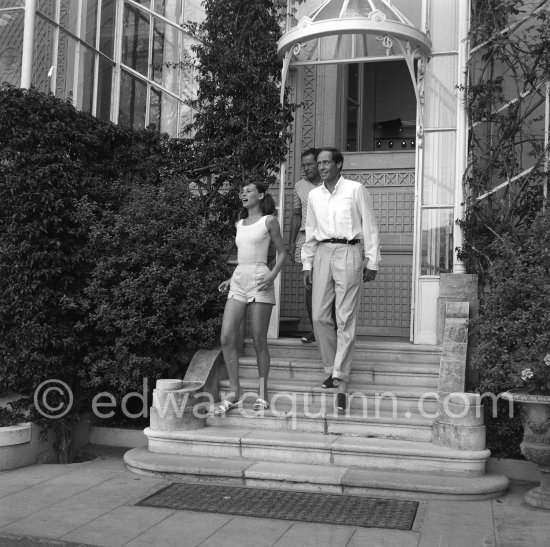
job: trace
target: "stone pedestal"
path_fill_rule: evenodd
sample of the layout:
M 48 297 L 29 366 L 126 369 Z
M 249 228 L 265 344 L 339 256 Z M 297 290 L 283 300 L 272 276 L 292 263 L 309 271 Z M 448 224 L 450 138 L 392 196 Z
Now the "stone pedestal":
M 484 450 L 486 446 L 486 429 L 484 423 L 483 407 L 479 395 L 471 393 L 448 394 L 438 401 L 438 415 L 434 422 L 432 430 L 434 444 L 458 450 Z
M 550 471 L 541 470 L 541 481 L 538 487 L 532 489 L 526 493 L 524 499 L 527 504 L 533 507 L 550 510 Z
M 202 397 L 202 383 L 177 379 L 159 379 L 153 392 L 153 404 L 150 410 L 150 429 L 157 431 L 167 431 L 190 430 L 206 427 L 206 416 L 210 401 Z

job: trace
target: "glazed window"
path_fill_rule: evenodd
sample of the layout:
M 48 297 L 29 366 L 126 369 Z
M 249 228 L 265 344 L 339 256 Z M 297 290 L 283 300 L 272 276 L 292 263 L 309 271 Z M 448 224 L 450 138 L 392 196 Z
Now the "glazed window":
M 409 71 L 404 61 L 386 61 L 388 62 L 354 63 L 344 66 L 342 120 L 343 148 L 349 152 L 374 151 L 410 151 L 415 149 L 416 103 L 415 93 Z
M 97 117 L 137 129 L 149 127 L 176 137 L 192 122 L 195 113 L 192 104 L 197 92 L 192 46 L 197 42 L 183 22 L 192 21 L 199 23 L 205 18 L 203 0 L 37 0 L 34 22 L 34 44 L 31 83 L 38 90 L 71 101 L 76 108 L 90 113 Z M 21 83 L 25 10 L 26 0 L 0 0 L 0 82 L 7 82 L 17 86 Z

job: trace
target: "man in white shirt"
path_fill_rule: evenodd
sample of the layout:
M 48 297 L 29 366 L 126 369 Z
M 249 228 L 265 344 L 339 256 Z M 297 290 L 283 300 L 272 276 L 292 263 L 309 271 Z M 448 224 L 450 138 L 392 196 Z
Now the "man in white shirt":
M 326 372 L 331 374 L 322 384 L 323 388 L 338 388 L 337 404 L 339 411 L 347 408 L 347 392 L 355 344 L 356 321 L 362 280 L 368 282 L 375 280 L 381 259 L 378 229 L 369 193 L 363 185 L 353 180 L 344 179 L 340 174 L 343 164 L 343 155 L 338 149 L 331 147 L 320 148 L 316 163 L 323 183 L 309 193 L 306 223 L 306 239 L 301 251 L 304 285 L 312 288 L 312 310 L 314 331 Z M 334 329 L 330 311 L 334 302 L 336 310 L 337 332 Z

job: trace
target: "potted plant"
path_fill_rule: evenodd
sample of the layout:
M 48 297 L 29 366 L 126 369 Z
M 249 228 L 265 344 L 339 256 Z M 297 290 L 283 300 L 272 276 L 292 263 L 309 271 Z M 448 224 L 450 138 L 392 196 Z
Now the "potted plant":
M 502 394 L 503 398 L 518 403 L 524 432 L 520 448 L 525 458 L 535 463 L 541 472 L 541 482 L 539 486 L 529 491 L 525 496 L 525 500 L 529 505 L 541 508 L 550 509 L 550 352 L 530 366 L 521 369 L 520 376 L 524 385 L 520 388 L 510 390 Z
M 482 394 L 491 394 L 498 403 L 491 409 L 486 405 L 486 418 L 488 426 L 488 444 L 492 452 L 501 457 L 516 457 L 520 455 L 518 447 L 525 458 L 536 463 L 542 472 L 541 485 L 527 494 L 526 500 L 529 504 L 550 509 L 550 207 L 546 207 L 525 214 L 512 231 L 494 232 L 487 256 L 488 261 L 482 303 L 478 317 L 471 321 L 471 328 L 479 342 L 470 364 L 479 372 L 478 391 Z M 513 417 L 505 410 L 511 400 L 519 411 Z

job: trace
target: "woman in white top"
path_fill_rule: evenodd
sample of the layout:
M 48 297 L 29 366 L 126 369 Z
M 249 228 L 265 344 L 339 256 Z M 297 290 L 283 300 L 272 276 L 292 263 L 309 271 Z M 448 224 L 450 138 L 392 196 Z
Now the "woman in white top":
M 268 380 L 270 361 L 267 343 L 267 334 L 272 308 L 275 303 L 274 282 L 285 261 L 286 255 L 278 220 L 275 216 L 275 202 L 262 182 L 254 182 L 243 186 L 242 197 L 243 208 L 240 219 L 236 225 L 237 232 L 235 240 L 238 251 L 238 264 L 231 278 L 218 285 L 221 292 L 229 291 L 223 318 L 221 333 L 221 342 L 231 387 L 231 391 L 215 410 L 215 414 L 223 414 L 241 404 L 243 400 L 238 370 L 240 326 L 245 317 L 247 308 L 250 307 L 252 336 L 257 359 L 260 381 L 258 398 L 253 406 L 253 410 L 263 410 L 269 408 L 268 397 Z M 270 242 L 278 253 L 275 265 L 271 271 L 267 265 L 267 258 Z

